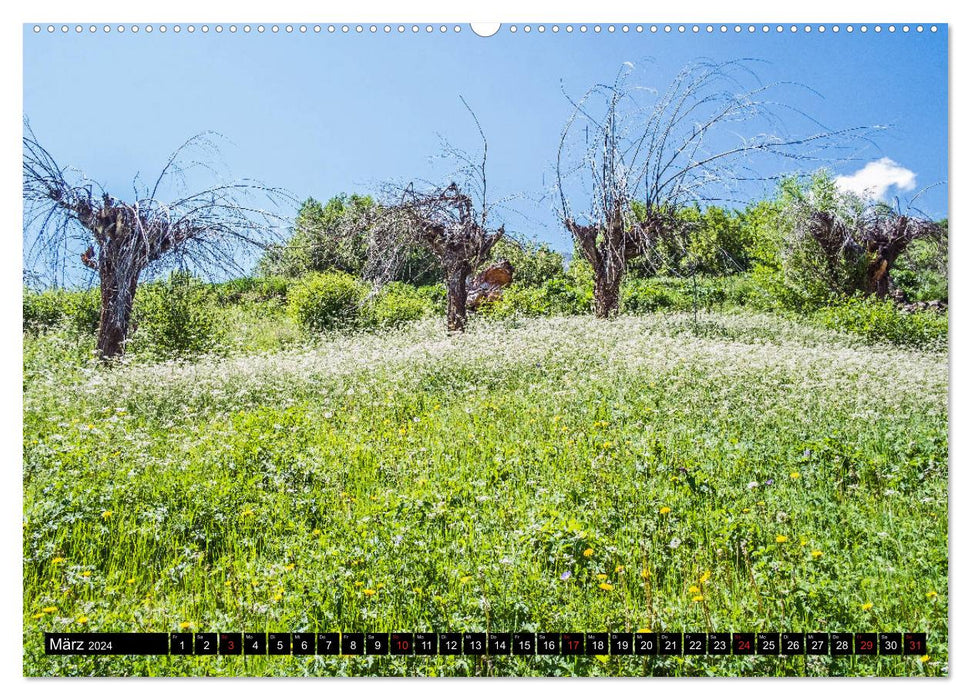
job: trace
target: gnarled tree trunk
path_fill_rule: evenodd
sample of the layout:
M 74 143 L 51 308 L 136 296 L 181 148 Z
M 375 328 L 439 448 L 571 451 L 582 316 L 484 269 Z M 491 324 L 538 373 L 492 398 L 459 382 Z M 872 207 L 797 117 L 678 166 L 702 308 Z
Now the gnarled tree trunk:
M 98 331 L 97 348 L 100 358 L 105 361 L 120 358 L 124 353 L 130 325 L 134 299 L 141 270 L 135 258 L 136 254 L 131 245 L 125 245 L 131 236 L 119 235 L 116 230 L 115 236 L 107 240 L 107 244 L 100 252 L 98 263 L 101 298 L 101 311 Z
M 620 290 L 623 279 L 623 268 L 614 266 L 595 273 L 594 286 L 594 308 L 596 317 L 602 319 L 616 316 L 620 309 Z
M 592 267 L 594 278 L 594 310 L 597 318 L 608 318 L 618 315 L 620 308 L 620 288 L 626 271 L 628 248 L 632 247 L 625 230 L 621 211 L 618 206 L 612 212 L 606 226 L 588 225 L 580 225 L 570 219 L 565 220 L 566 226 L 577 242 L 582 253 Z
M 447 327 L 449 331 L 464 331 L 467 317 L 467 295 L 466 278 L 471 272 L 471 266 L 466 260 L 450 262 L 446 267 L 447 307 Z

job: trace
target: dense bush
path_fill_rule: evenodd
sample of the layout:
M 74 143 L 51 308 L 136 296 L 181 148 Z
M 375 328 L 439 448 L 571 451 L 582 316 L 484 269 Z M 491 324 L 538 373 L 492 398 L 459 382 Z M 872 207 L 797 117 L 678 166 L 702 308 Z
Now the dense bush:
M 363 310 L 364 320 L 369 323 L 381 327 L 393 326 L 422 318 L 435 312 L 435 302 L 419 289 L 403 283 L 391 283 L 379 291 L 374 298 L 368 301 Z
M 257 273 L 265 278 L 277 276 L 293 279 L 314 272 L 337 271 L 359 276 L 363 273 L 369 254 L 367 230 L 367 220 L 378 205 L 370 196 L 340 194 L 323 203 L 311 198 L 302 203 L 296 217 L 292 236 L 284 243 L 269 246 L 257 265 Z M 418 285 L 431 284 L 443 278 L 444 273 L 435 255 L 424 247 L 416 246 L 408 250 L 393 280 Z
M 948 262 L 947 221 L 941 223 L 944 233 L 941 239 L 923 239 L 914 241 L 900 257 L 893 268 L 892 279 L 895 287 L 902 291 L 908 300 L 917 301 L 948 300 Z
M 37 291 L 24 288 L 23 295 L 23 331 L 38 332 L 64 326 L 78 333 L 85 334 L 94 333 L 97 329 L 100 317 L 100 294 L 98 289 L 80 290 L 76 291 L 59 288 Z
M 648 279 L 631 278 L 624 286 L 622 290 L 622 310 L 631 314 L 648 313 L 662 310 L 689 308 L 692 304 L 692 296 L 686 296 L 682 290 L 656 278 Z
M 358 275 L 363 268 L 367 257 L 367 249 L 362 221 L 375 204 L 371 197 L 356 195 L 341 195 L 332 198 L 324 204 L 312 198 L 307 199 L 301 206 L 296 217 L 292 237 L 285 244 L 270 246 L 259 262 L 258 270 L 262 276 L 282 276 L 293 278 L 315 271 L 336 270 Z
M 367 291 L 366 287 L 351 275 L 341 272 L 311 273 L 290 286 L 288 308 L 290 313 L 303 328 L 310 331 L 320 331 L 331 328 L 352 325 L 359 321 L 360 308 Z
M 213 350 L 218 344 L 223 330 L 218 322 L 215 298 L 209 286 L 186 272 L 174 271 L 166 280 L 142 285 L 137 292 L 133 312 L 133 325 L 135 329 L 128 342 L 127 348 L 132 354 L 157 358 L 188 357 Z
M 929 311 L 906 312 L 901 310 L 891 301 L 882 301 L 871 298 L 853 297 L 840 304 L 836 304 L 819 309 L 812 318 L 825 327 L 858 335 L 870 342 L 886 342 L 920 348 L 939 349 L 947 348 L 948 318 L 946 314 Z
M 446 309 L 447 301 L 447 290 L 443 283 L 418 286 L 417 291 L 420 295 L 427 299 L 436 311 L 444 313 Z
M 538 244 L 530 242 L 518 243 L 508 240 L 500 240 L 492 249 L 492 258 L 496 260 L 508 260 L 514 269 L 513 280 L 523 285 L 536 287 L 543 284 L 548 280 L 563 277 L 565 266 L 563 255 L 553 250 L 545 243 Z
M 504 289 L 501 298 L 484 304 L 479 311 L 484 315 L 498 317 L 506 317 L 515 315 L 528 316 L 542 316 L 560 314 L 582 314 L 590 311 L 592 304 L 592 291 L 584 286 L 575 284 L 562 276 L 547 281 L 538 286 L 530 286 L 520 282 L 515 283 Z
M 739 274 L 730 276 L 660 277 L 646 279 L 630 278 L 622 289 L 622 309 L 629 314 L 647 313 L 664 310 L 685 311 L 697 308 L 707 310 L 730 307 L 764 308 L 766 304 L 765 294 L 748 274 Z
M 250 302 L 264 302 L 274 300 L 281 302 L 286 302 L 290 280 L 281 276 L 268 276 L 266 277 L 242 277 L 219 283 L 213 285 L 212 290 L 216 300 L 220 305 L 236 304 Z

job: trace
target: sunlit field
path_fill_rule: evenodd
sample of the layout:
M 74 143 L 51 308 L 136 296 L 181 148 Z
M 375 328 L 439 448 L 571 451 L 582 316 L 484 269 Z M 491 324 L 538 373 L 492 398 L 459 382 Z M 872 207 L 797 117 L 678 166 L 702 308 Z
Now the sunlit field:
M 938 675 L 947 674 L 947 353 L 865 343 L 854 337 L 760 313 L 630 315 L 603 322 L 588 316 L 493 320 L 478 317 L 465 335 L 446 336 L 440 318 L 419 321 L 395 330 L 331 334 L 262 352 L 240 350 L 187 363 L 134 363 L 112 369 L 74 360 L 67 335 L 24 336 L 24 673 L 34 675 Z M 45 657 L 42 631 L 174 632 L 669 631 L 927 632 L 929 657 L 276 657 Z

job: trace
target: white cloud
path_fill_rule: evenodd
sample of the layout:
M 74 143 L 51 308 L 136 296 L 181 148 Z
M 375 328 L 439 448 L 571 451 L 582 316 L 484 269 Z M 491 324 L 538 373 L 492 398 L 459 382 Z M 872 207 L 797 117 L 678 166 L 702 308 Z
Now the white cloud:
M 835 180 L 836 186 L 845 191 L 852 192 L 861 196 L 877 199 L 883 199 L 891 186 L 905 192 L 913 190 L 916 186 L 916 174 L 910 170 L 901 166 L 889 158 L 884 157 L 869 163 L 859 170 L 851 175 L 838 176 Z

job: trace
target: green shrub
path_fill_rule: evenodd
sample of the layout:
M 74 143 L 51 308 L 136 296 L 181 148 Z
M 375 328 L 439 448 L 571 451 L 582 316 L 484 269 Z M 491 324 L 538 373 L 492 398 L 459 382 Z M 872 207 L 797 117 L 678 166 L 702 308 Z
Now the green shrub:
M 943 349 L 947 347 L 948 318 L 946 314 L 929 311 L 903 312 L 892 301 L 881 301 L 871 298 L 853 297 L 840 304 L 835 304 L 818 310 L 813 316 L 815 321 L 824 327 L 863 336 L 868 342 L 884 342 L 920 348 Z
M 564 259 L 563 255 L 551 249 L 548 244 L 527 242 L 517 243 L 510 240 L 502 239 L 494 247 L 491 254 L 494 260 L 508 260 L 514 269 L 513 280 L 525 286 L 540 286 L 548 280 L 563 276 L 564 270 Z
M 517 283 L 509 286 L 502 290 L 502 295 L 498 299 L 484 303 L 479 309 L 480 314 L 500 318 L 516 315 L 531 316 L 538 316 L 549 315 L 551 312 L 549 304 L 541 288 L 527 286 Z
M 721 303 L 726 306 L 749 307 L 760 309 L 768 308 L 771 304 L 771 300 L 767 296 L 764 291 L 753 278 L 751 274 L 744 273 L 717 278 L 717 284 L 722 296 Z
M 685 297 L 680 280 L 674 281 L 655 278 L 645 279 L 635 278 L 627 281 L 622 290 L 622 308 L 625 312 L 634 314 L 655 312 L 661 310 L 674 310 L 688 308 L 693 304 L 691 296 Z
M 382 289 L 375 298 L 369 301 L 364 310 L 365 319 L 376 326 L 385 327 L 398 325 L 425 317 L 435 311 L 435 305 L 428 297 L 415 287 L 402 283 L 391 283 Z
M 81 334 L 90 334 L 96 332 L 100 319 L 100 293 L 97 288 L 86 290 L 73 291 L 57 288 L 38 292 L 23 288 L 23 331 L 39 332 L 63 326 Z
M 303 329 L 314 332 L 336 327 L 352 325 L 360 321 L 360 306 L 367 292 L 363 284 L 347 273 L 333 271 L 321 273 L 314 273 L 306 276 L 292 285 L 289 292 L 288 308 L 290 313 Z
M 520 282 L 515 283 L 504 289 L 500 298 L 481 307 L 480 314 L 496 317 L 506 317 L 515 315 L 528 316 L 542 316 L 558 314 L 583 314 L 590 310 L 592 303 L 592 289 L 576 285 L 562 276 L 557 278 L 549 279 L 539 286 L 530 286 Z
M 415 289 L 419 295 L 428 300 L 436 312 L 445 312 L 447 304 L 447 290 L 443 283 L 419 286 Z
M 224 306 L 234 304 L 273 301 L 286 302 L 289 280 L 281 276 L 269 276 L 267 277 L 241 277 L 212 285 L 213 296 L 219 304 Z
M 939 240 L 930 238 L 915 240 L 897 260 L 891 272 L 892 283 L 905 294 L 908 300 L 915 301 L 948 300 L 947 235 L 946 221 L 941 224 L 946 234 Z
M 593 303 L 593 290 L 592 285 L 580 284 L 575 283 L 567 278 L 561 276 L 546 281 L 542 287 L 544 296 L 548 300 L 552 313 L 567 314 L 583 314 L 591 311 Z
M 196 355 L 215 349 L 221 337 L 221 327 L 217 320 L 215 296 L 208 286 L 187 272 L 175 270 L 166 281 L 146 284 L 140 287 L 136 295 L 133 313 L 133 331 L 126 347 L 133 354 L 161 359 Z

